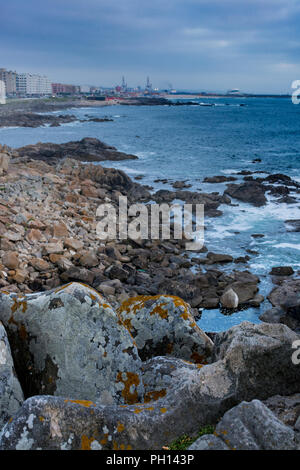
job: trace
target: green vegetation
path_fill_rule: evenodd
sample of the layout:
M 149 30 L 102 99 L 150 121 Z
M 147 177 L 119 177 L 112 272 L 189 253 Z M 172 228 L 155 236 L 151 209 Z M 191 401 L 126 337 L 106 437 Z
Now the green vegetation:
M 184 435 L 172 442 L 169 447 L 170 450 L 185 450 L 195 441 L 200 437 L 207 434 L 213 434 L 215 429 L 215 427 L 211 425 L 209 425 L 202 427 L 198 432 L 196 436 L 197 437 L 191 437 L 187 435 Z

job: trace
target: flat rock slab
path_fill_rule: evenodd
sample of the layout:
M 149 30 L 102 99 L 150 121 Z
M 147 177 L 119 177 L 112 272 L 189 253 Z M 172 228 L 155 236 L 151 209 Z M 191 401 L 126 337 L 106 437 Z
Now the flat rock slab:
M 213 344 L 211 340 L 197 325 L 191 313 L 190 306 L 179 297 L 164 295 L 158 295 L 156 296 L 140 296 L 129 299 L 122 303 L 118 311 L 120 317 L 134 338 L 136 342 L 140 357 L 144 361 L 155 356 L 172 356 L 188 360 L 195 363 L 206 363 L 211 354 Z
M 26 397 L 41 394 L 47 394 L 99 401 L 103 403 L 135 403 L 143 396 L 143 387 L 141 379 L 141 363 L 137 349 L 131 336 L 109 304 L 97 291 L 83 284 L 71 283 L 54 290 L 35 294 L 21 295 L 2 293 L 0 297 L 0 317 L 7 330 L 14 354 L 16 368 Z

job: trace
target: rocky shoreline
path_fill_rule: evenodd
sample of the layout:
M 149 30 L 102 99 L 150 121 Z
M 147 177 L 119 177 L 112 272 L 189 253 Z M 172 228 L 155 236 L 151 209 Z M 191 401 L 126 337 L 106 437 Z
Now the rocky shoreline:
M 0 434 L 0 449 L 160 449 L 185 433 L 195 436 L 200 426 L 216 425 L 214 437 L 204 436 L 193 444 L 192 449 L 222 448 L 299 449 L 300 385 L 300 366 L 292 363 L 293 344 L 300 339 L 300 286 L 297 274 L 287 267 L 274 267 L 271 273 L 275 287 L 269 295 L 271 309 L 263 313 L 263 323 L 255 325 L 246 322 L 223 333 L 205 334 L 196 324 L 200 309 L 223 308 L 225 314 L 247 306 L 259 306 L 265 299 L 259 292 L 259 278 L 246 269 L 247 258 L 234 259 L 226 254 L 208 252 L 206 247 L 191 257 L 185 250 L 185 240 L 116 240 L 102 243 L 96 235 L 96 210 L 100 203 L 108 202 L 117 207 L 119 195 L 126 195 L 129 203 L 170 202 L 176 199 L 189 203 L 204 203 L 207 217 L 221 217 L 220 205 L 233 205 L 232 198 L 258 206 L 266 205 L 266 194 L 271 194 L 279 202 L 286 202 L 300 192 L 300 184 L 281 174 L 258 178 L 244 174 L 244 183 L 237 184 L 230 178 L 224 194 L 189 191 L 178 181 L 173 191 L 161 190 L 151 193 L 149 188 L 132 180 L 122 170 L 81 163 L 136 157 L 124 154 L 96 139 L 85 139 L 65 144 L 39 144 L 14 150 L 4 146 L 0 148 L 0 323 Z M 244 441 L 237 433 L 237 422 L 244 425 L 249 437 Z M 297 230 L 299 220 L 287 221 L 287 229 Z M 222 270 L 225 263 L 233 263 L 242 269 Z M 254 432 L 258 416 L 264 416 Z M 209 183 L 220 182 L 219 177 L 214 177 Z

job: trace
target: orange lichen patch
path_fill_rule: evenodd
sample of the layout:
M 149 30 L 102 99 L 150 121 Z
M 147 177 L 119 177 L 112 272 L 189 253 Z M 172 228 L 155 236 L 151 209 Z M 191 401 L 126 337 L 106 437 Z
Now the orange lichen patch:
M 9 292 L 5 290 L 0 290 L 0 294 L 10 295 L 10 292 Z
M 132 446 L 131 445 L 119 444 L 115 441 L 113 441 L 113 450 L 132 450 Z
M 119 422 L 118 421 L 117 428 L 117 432 L 119 432 L 119 433 L 123 431 L 124 431 L 125 427 L 124 424 L 123 424 Z
M 58 288 L 54 291 L 56 294 L 62 291 L 68 287 L 72 284 L 74 283 L 71 282 Z
M 144 410 L 140 408 L 136 408 L 134 411 L 135 414 L 138 414 L 142 412 Z
M 196 322 L 191 322 L 190 325 L 191 328 L 195 328 L 197 326 Z
M 95 295 L 91 294 L 90 293 L 90 298 L 94 301 L 98 300 L 97 299 L 97 297 Z
M 174 345 L 173 343 L 169 343 L 166 348 L 166 352 L 167 354 L 171 354 L 173 350 L 174 346 Z
M 188 320 L 189 319 L 189 315 L 187 311 L 185 311 L 179 316 L 185 320 Z
M 148 392 L 144 395 L 144 399 L 145 403 L 148 403 L 152 401 L 157 401 L 157 400 L 166 396 L 166 389 L 162 389 L 157 391 L 152 391 Z
M 12 313 L 15 313 L 18 309 L 22 308 L 22 312 L 25 313 L 27 309 L 27 302 L 22 295 L 21 296 L 13 298 L 13 301 L 14 303 L 11 308 Z
M 195 351 L 194 351 L 191 356 L 192 361 L 197 364 L 201 364 L 203 363 L 205 359 L 203 355 L 201 355 Z
M 124 388 L 122 391 L 122 396 L 124 399 L 125 403 L 129 404 L 133 404 L 137 402 L 138 400 L 138 393 L 135 387 L 136 387 L 140 384 L 140 380 L 138 374 L 130 372 L 126 372 L 124 373 L 128 376 L 127 377 L 124 381 L 123 377 L 123 373 L 122 372 L 118 372 L 116 383 L 121 382 L 124 384 Z M 135 386 L 133 392 L 130 390 L 132 386 Z
M 110 308 L 112 307 L 108 304 L 104 303 L 100 305 L 104 308 Z
M 43 416 L 39 416 L 39 420 L 42 422 L 44 422 L 45 418 Z
M 95 440 L 94 437 L 89 438 L 85 435 L 82 435 L 81 440 L 81 450 L 91 450 L 91 445 L 94 440 Z
M 105 351 L 103 355 L 103 357 L 107 357 L 107 352 Z
M 78 404 L 80 405 L 88 408 L 95 405 L 92 401 L 84 400 L 77 400 L 67 399 L 66 398 L 65 403 L 73 403 Z
M 155 314 L 159 315 L 162 319 L 167 319 L 168 317 L 168 311 L 161 307 L 168 304 L 165 302 L 161 304 L 156 306 L 153 310 L 151 310 L 150 314 L 151 316 Z
M 152 301 L 160 300 L 164 301 L 163 305 L 166 305 L 165 299 L 172 299 L 175 307 L 183 307 L 185 311 L 190 317 L 188 304 L 182 299 L 180 297 L 169 295 L 157 295 L 153 296 L 141 295 L 143 296 L 138 296 L 130 298 L 123 302 L 118 309 L 120 313 L 125 313 L 123 312 L 129 313 L 131 312 L 136 313 L 140 309 L 144 308 L 145 304 L 148 300 L 154 300 Z
M 100 444 L 103 445 L 107 444 L 108 440 L 108 438 L 109 434 L 108 433 L 104 434 L 104 435 L 103 439 L 100 440 Z
M 200 369 L 205 365 L 202 364 L 197 364 L 197 368 Z
M 167 409 L 165 408 L 161 408 L 160 411 L 162 413 L 166 413 L 167 411 Z
M 125 329 L 132 330 L 132 327 L 131 320 L 132 319 L 129 318 L 125 319 L 122 323 L 122 325 L 126 327 L 127 328 Z

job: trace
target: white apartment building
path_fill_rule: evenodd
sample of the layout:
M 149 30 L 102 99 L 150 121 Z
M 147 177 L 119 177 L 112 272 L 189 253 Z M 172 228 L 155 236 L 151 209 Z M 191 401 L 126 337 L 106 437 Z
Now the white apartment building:
M 37 74 L 23 73 L 17 74 L 16 83 L 17 93 L 24 95 L 52 95 L 52 89 L 50 80 L 46 76 L 42 76 Z

